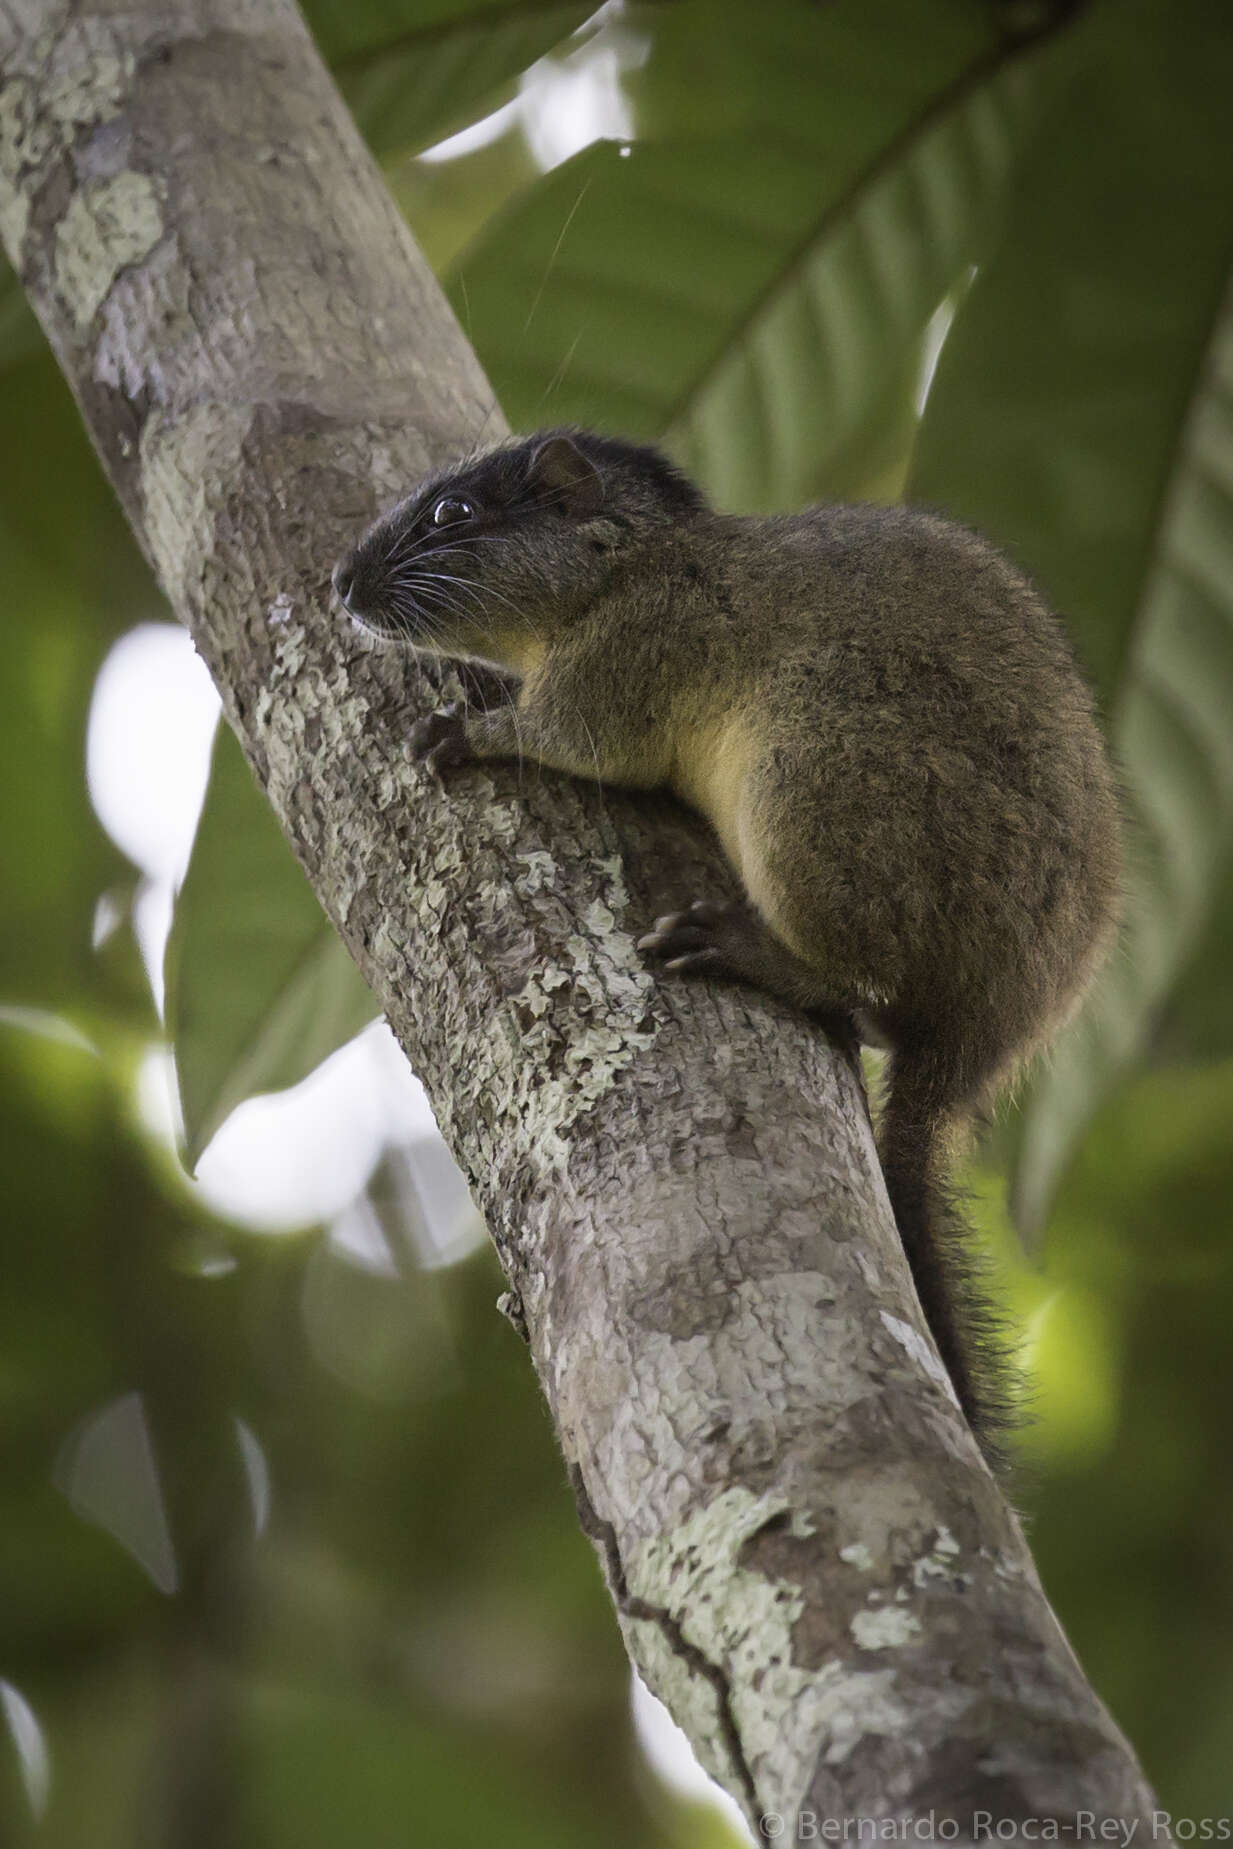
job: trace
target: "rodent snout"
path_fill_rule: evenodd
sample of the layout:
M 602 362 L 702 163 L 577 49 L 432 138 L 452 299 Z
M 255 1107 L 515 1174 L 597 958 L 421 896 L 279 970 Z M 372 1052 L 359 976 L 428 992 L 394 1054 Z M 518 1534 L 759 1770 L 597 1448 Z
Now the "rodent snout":
M 334 567 L 331 580 L 335 592 L 345 607 L 350 608 L 349 600 L 354 588 L 355 578 L 355 568 L 351 558 L 347 557 L 340 560 Z
M 334 567 L 331 576 L 332 587 L 353 624 L 373 634 L 388 636 L 398 633 L 398 623 L 392 623 L 386 610 L 387 588 L 382 560 L 373 556 L 372 549 L 361 543 L 342 557 Z

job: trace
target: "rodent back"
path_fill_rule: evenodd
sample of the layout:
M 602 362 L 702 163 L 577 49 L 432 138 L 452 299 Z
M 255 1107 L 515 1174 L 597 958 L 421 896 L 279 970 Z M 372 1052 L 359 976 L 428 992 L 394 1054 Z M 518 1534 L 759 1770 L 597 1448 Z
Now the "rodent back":
M 747 626 L 765 638 L 755 723 L 760 743 L 750 832 L 780 861 L 788 939 L 800 951 L 811 932 L 821 948 L 822 913 L 867 964 L 870 985 L 916 1016 L 989 1011 L 1009 1039 L 1027 1039 L 1063 1011 L 1117 911 L 1119 811 L 1091 700 L 1059 625 L 1023 576 L 977 535 L 919 510 L 831 507 L 786 520 L 730 522 L 731 583 L 748 586 Z M 801 866 L 817 870 L 815 883 L 801 881 Z

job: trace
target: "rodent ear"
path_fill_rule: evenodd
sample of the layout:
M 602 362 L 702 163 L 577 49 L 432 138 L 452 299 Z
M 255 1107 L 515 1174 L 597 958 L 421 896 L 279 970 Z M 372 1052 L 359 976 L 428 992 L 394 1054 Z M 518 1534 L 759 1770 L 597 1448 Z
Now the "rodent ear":
M 603 482 L 598 470 L 568 436 L 558 435 L 546 439 L 533 454 L 530 467 L 530 479 L 540 498 L 576 515 L 585 517 L 599 512 L 604 502 Z

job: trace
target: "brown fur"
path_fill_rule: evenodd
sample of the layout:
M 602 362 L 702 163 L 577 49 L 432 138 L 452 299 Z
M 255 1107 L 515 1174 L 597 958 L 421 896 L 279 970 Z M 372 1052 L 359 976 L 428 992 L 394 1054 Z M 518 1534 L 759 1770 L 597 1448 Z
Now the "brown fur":
M 752 901 L 741 914 L 708 906 L 661 922 L 643 943 L 675 966 L 737 975 L 807 1007 L 865 1018 L 894 1051 L 881 1143 L 888 1189 L 926 1314 L 969 1418 L 989 1449 L 1001 1413 L 956 1215 L 946 1200 L 943 1169 L 950 1139 L 1073 1010 L 1114 932 L 1120 873 L 1115 789 L 1089 696 L 1058 623 L 1023 576 L 977 534 L 921 510 L 834 505 L 770 519 L 717 516 L 659 454 L 581 432 L 556 432 L 502 448 L 426 485 L 366 535 L 338 573 L 351 610 L 371 629 L 447 655 L 468 655 L 528 673 L 514 708 L 427 722 L 416 743 L 437 762 L 520 753 L 572 773 L 640 788 L 668 786 L 710 818 Z M 438 530 L 430 515 L 445 490 L 471 503 L 470 517 Z

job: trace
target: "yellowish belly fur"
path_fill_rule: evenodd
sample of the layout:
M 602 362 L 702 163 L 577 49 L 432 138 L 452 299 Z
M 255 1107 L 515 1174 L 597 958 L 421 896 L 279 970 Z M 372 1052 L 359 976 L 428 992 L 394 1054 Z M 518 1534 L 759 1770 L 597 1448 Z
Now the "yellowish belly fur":
M 756 751 L 755 729 L 744 714 L 739 712 L 680 727 L 670 784 L 677 795 L 712 822 L 727 857 L 740 876 L 751 901 L 776 932 L 790 943 L 759 846 L 751 812 L 751 783 Z

